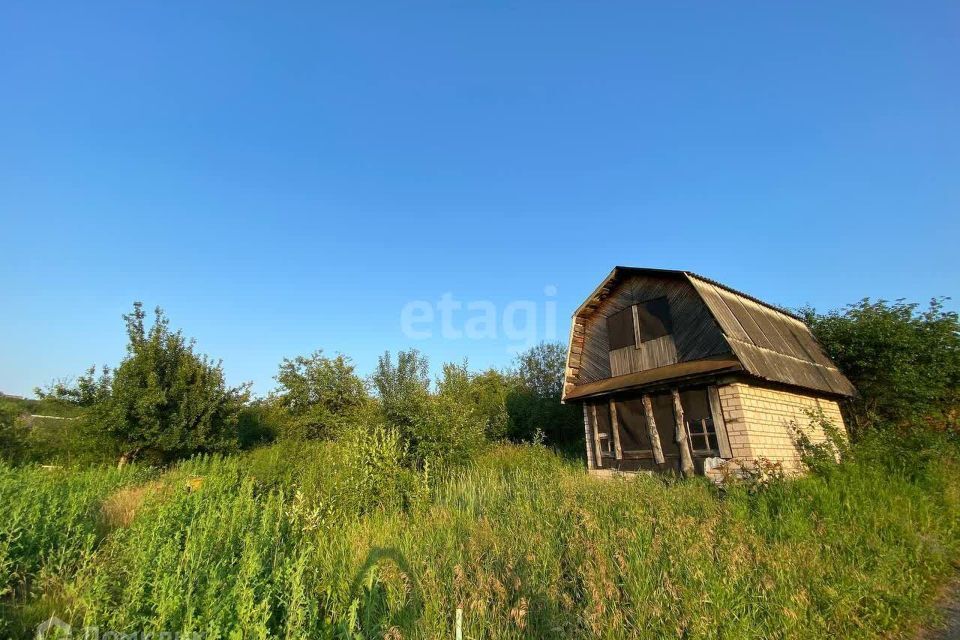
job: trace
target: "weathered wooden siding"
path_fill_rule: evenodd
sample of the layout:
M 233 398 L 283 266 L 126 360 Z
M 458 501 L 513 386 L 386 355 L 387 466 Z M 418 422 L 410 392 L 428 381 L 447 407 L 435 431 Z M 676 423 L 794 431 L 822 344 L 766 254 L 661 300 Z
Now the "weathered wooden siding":
M 678 363 L 678 356 L 675 341 L 671 334 L 642 343 L 638 346 L 630 346 L 614 350 L 609 352 L 611 372 L 614 377 Z
M 714 319 L 696 291 L 685 277 L 636 275 L 630 277 L 615 285 L 584 319 L 575 318 L 571 339 L 571 361 L 577 356 L 576 366 L 568 366 L 568 382 L 577 385 L 666 365 L 730 353 L 730 349 Z M 608 316 L 632 305 L 663 296 L 667 297 L 673 322 L 673 334 L 666 340 L 660 339 L 644 343 L 651 346 L 639 349 L 632 347 L 617 350 L 611 358 L 605 320 Z M 616 362 L 615 368 L 610 365 L 612 360 Z

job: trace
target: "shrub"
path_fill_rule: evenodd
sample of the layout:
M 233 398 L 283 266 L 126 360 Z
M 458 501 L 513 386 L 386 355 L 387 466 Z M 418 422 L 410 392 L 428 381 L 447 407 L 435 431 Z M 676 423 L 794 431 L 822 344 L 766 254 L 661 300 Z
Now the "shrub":
M 466 361 L 460 365 L 448 363 L 443 366 L 442 377 L 438 380 L 437 389 L 438 395 L 447 397 L 452 401 L 471 409 L 484 424 L 483 430 L 486 438 L 491 441 L 502 439 L 507 433 L 509 418 L 507 410 L 507 399 L 515 386 L 515 380 L 493 368 L 478 374 L 469 372 Z
M 826 417 L 822 410 L 812 411 L 807 409 L 809 423 L 807 427 L 801 427 L 794 422 L 789 425 L 796 445 L 800 454 L 800 458 L 802 465 L 812 472 L 822 474 L 827 472 L 850 455 L 850 446 L 845 432 Z M 814 438 L 813 434 L 823 434 L 822 438 Z
M 464 463 L 484 445 L 489 422 L 477 403 L 470 400 L 469 375 L 464 368 L 449 364 L 445 369 L 445 377 L 441 381 L 439 394 L 431 394 L 429 389 L 428 362 L 418 351 L 399 352 L 395 366 L 388 351 L 380 359 L 372 382 L 378 391 L 382 418 L 386 424 L 394 428 L 409 446 L 413 463 L 419 467 L 427 464 L 441 466 Z
M 389 351 L 378 359 L 378 365 L 371 379 L 377 392 L 383 414 L 387 421 L 396 427 L 405 438 L 416 443 L 415 425 L 421 422 L 426 414 L 430 396 L 429 364 L 427 358 L 415 350 L 398 352 L 395 365 Z
M 286 418 L 282 422 L 279 430 L 283 436 L 305 439 L 330 438 L 350 423 L 355 415 L 363 410 L 369 399 L 365 382 L 356 374 L 351 360 L 340 354 L 333 358 L 324 357 L 321 351 L 316 351 L 308 357 L 301 356 L 293 359 L 283 359 L 276 379 L 281 387 L 274 392 L 270 402 L 286 412 Z
M 872 427 L 887 424 L 902 426 L 919 424 L 957 430 L 960 404 L 960 324 L 957 313 L 944 310 L 942 298 L 932 300 L 926 310 L 921 311 L 916 303 L 863 300 L 840 311 L 818 316 L 811 308 L 804 311 L 808 324 L 829 355 L 861 393 L 847 407 L 847 422 L 856 438 Z
M 582 443 L 583 432 L 581 411 L 577 405 L 562 405 L 560 401 L 563 388 L 566 363 L 566 349 L 562 343 L 542 343 L 518 355 L 515 361 L 515 376 L 517 382 L 507 398 L 507 408 L 509 416 L 509 436 L 515 440 L 530 440 L 539 429 L 550 444 L 561 446 L 571 443 Z

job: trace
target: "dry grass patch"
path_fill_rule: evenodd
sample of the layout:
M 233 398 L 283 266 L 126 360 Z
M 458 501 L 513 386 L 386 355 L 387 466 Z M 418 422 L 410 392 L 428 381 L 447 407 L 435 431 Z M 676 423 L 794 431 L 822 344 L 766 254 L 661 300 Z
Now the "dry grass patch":
M 123 488 L 117 491 L 104 500 L 101 509 L 103 522 L 110 528 L 128 527 L 134 520 L 136 516 L 142 509 L 149 497 L 161 495 L 169 495 L 171 488 L 170 484 L 159 480 L 155 480 L 143 484 Z

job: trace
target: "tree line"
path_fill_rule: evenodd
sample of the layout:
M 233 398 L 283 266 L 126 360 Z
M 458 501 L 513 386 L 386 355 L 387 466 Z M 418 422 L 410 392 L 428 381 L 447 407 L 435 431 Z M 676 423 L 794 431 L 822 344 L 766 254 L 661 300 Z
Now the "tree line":
M 162 465 L 199 453 L 229 453 L 281 439 L 335 439 L 357 437 L 357 432 L 390 429 L 401 437 L 415 464 L 463 460 L 485 444 L 497 440 L 542 440 L 561 447 L 574 443 L 582 429 L 578 409 L 560 404 L 565 362 L 565 344 L 541 343 L 519 355 L 511 368 L 473 372 L 465 362 L 444 364 L 440 376 L 432 381 L 426 356 L 416 350 L 383 353 L 370 377 L 359 376 L 351 359 L 342 353 L 330 356 L 321 351 L 282 360 L 275 377 L 278 386 L 264 398 L 252 398 L 249 384 L 229 386 L 221 363 L 197 352 L 196 342 L 173 328 L 163 310 L 156 307 L 150 324 L 140 302 L 123 318 L 127 336 L 126 355 L 116 367 L 91 368 L 74 380 L 57 382 L 34 392 L 49 412 L 70 412 L 76 419 L 51 425 L 28 418 L 9 408 L 0 415 L 0 451 L 8 461 L 145 462 Z
M 249 384 L 228 386 L 221 362 L 198 353 L 195 342 L 170 328 L 169 318 L 157 307 L 150 325 L 139 301 L 123 318 L 127 335 L 126 355 L 116 367 L 91 368 L 72 382 L 57 382 L 37 391 L 38 401 L 0 399 L 0 456 L 11 462 L 147 462 L 160 465 L 199 453 L 229 453 L 278 440 L 362 440 L 366 434 L 387 431 L 400 442 L 410 464 L 419 466 L 465 460 L 487 443 L 499 440 L 539 441 L 578 452 L 582 446 L 582 418 L 576 406 L 561 405 L 566 345 L 544 342 L 517 356 L 511 368 L 472 372 L 466 362 L 444 364 L 436 381 L 431 379 L 427 357 L 416 350 L 383 353 L 370 377 L 360 376 L 348 355 L 319 352 L 285 359 L 278 366 L 275 389 L 263 398 L 252 398 Z M 960 423 L 960 328 L 957 314 L 944 308 L 944 299 L 934 299 L 924 308 L 914 303 L 864 300 L 827 314 L 804 308 L 801 314 L 829 355 L 861 393 L 842 408 L 854 439 L 874 429 L 908 430 L 920 426 L 957 433 Z M 28 417 L 38 408 L 72 419 L 49 422 Z

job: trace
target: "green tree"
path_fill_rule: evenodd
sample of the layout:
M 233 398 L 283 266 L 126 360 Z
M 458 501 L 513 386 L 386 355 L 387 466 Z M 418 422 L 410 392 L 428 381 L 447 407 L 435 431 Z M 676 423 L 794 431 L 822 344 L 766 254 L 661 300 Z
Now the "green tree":
M 445 465 L 465 462 L 485 444 L 486 420 L 476 406 L 466 400 L 461 391 L 462 385 L 470 383 L 463 376 L 465 369 L 447 367 L 449 374 L 440 384 L 440 391 L 434 395 L 430 393 L 429 365 L 427 358 L 415 350 L 398 352 L 395 364 L 388 351 L 380 359 L 372 380 L 378 393 L 383 420 L 397 431 L 408 445 L 413 461 L 417 464 Z
M 543 342 L 519 354 L 515 361 L 516 373 L 525 388 L 539 398 L 560 398 L 562 393 L 566 363 L 566 347 L 562 343 L 556 342 L 549 343 Z
M 821 315 L 810 309 L 802 310 L 807 323 L 828 354 L 861 393 L 846 406 L 851 429 L 856 436 L 872 426 L 887 423 L 906 425 L 932 421 L 953 430 L 957 430 L 960 393 L 960 328 L 957 313 L 944 310 L 943 299 L 933 299 L 925 310 L 920 310 L 918 303 L 864 299 L 839 311 Z
M 103 365 L 100 375 L 97 375 L 96 366 L 92 365 L 88 370 L 74 381 L 60 380 L 54 382 L 45 389 L 38 388 L 34 390 L 36 397 L 42 401 L 50 401 L 85 408 L 92 407 L 108 399 L 111 391 L 112 379 L 112 373 L 109 367 Z
M 318 350 L 307 357 L 301 356 L 291 359 L 283 359 L 276 379 L 281 386 L 275 393 L 276 402 L 291 416 L 288 430 L 300 437 L 312 438 L 332 436 L 346 420 L 350 420 L 369 400 L 366 383 L 355 372 L 355 368 L 350 358 L 339 354 L 333 358 L 326 357 Z
M 426 411 L 430 396 L 429 362 L 417 349 L 398 352 L 395 364 L 389 351 L 385 352 L 378 360 L 378 365 L 371 379 L 379 398 L 384 416 L 388 422 L 396 426 L 404 436 L 411 436 L 414 425 L 421 421 Z
M 507 399 L 515 386 L 515 380 L 493 368 L 478 374 L 469 371 L 466 360 L 461 364 L 448 363 L 443 366 L 442 376 L 437 383 L 438 396 L 446 396 L 463 405 L 471 408 L 483 423 L 485 436 L 490 440 L 496 440 L 505 437 L 507 433 L 509 417 L 507 410 Z
M 512 439 L 530 440 L 540 431 L 552 444 L 563 446 L 572 445 L 582 440 L 583 434 L 579 410 L 574 406 L 561 404 L 566 364 L 566 350 L 564 344 L 556 343 L 541 343 L 518 355 L 515 362 L 516 387 L 506 400 L 509 417 L 509 434 Z
M 227 387 L 221 363 L 212 361 L 206 356 L 195 354 L 195 341 L 185 339 L 181 331 L 170 331 L 168 320 L 159 307 L 155 311 L 155 323 L 147 330 L 144 325 L 145 314 L 141 303 L 136 302 L 132 313 L 124 316 L 128 336 L 127 355 L 113 374 L 109 397 L 93 406 L 92 417 L 117 442 L 123 463 L 148 453 L 161 462 L 199 452 L 230 451 L 237 447 L 238 415 L 249 398 L 249 386 Z

